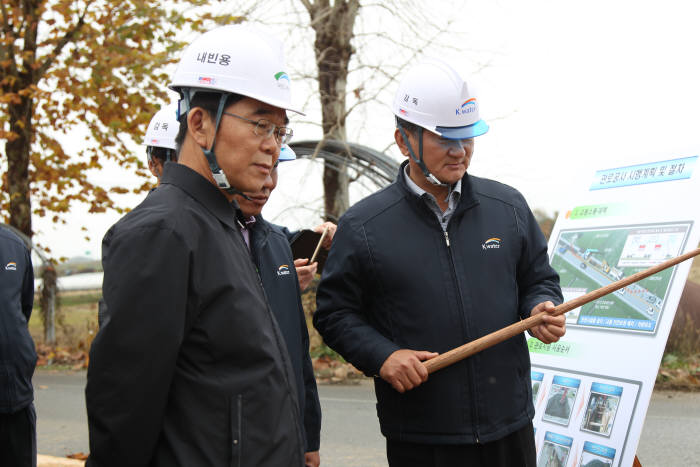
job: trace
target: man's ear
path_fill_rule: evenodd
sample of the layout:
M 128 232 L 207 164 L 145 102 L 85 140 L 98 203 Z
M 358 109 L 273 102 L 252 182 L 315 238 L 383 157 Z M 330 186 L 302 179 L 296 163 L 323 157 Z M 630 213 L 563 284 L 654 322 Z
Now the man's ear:
M 157 165 L 154 159 L 152 158 L 148 160 L 148 167 L 153 176 L 159 178 L 158 170 L 157 169 Z
M 187 116 L 187 131 L 196 143 L 202 148 L 209 149 L 214 132 L 213 130 L 214 124 L 208 112 L 201 107 L 193 107 L 189 112 Z
M 409 151 L 405 141 L 401 134 L 400 130 L 396 127 L 394 137 L 395 137 L 395 141 L 401 152 L 404 156 L 409 157 Z M 410 142 L 411 134 L 404 130 Z

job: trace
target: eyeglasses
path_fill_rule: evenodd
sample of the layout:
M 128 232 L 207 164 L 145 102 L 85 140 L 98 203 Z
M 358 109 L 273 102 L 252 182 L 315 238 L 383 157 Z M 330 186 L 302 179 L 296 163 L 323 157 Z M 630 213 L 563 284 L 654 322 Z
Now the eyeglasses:
M 234 117 L 255 125 L 254 132 L 257 136 L 267 138 L 274 134 L 276 142 L 280 145 L 289 143 L 293 135 L 293 131 L 291 128 L 278 126 L 267 119 L 253 120 L 234 114 L 227 112 L 223 112 L 223 114 Z

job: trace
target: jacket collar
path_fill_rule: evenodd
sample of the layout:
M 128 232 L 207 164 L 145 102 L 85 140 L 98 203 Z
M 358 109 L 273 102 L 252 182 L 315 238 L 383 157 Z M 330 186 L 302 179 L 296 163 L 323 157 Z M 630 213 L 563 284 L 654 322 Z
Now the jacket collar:
M 264 248 L 268 241 L 269 235 L 271 231 L 269 224 L 263 219 L 262 215 L 255 216 L 256 222 L 250 226 L 249 232 L 250 244 L 250 250 L 256 264 L 257 264 L 260 253 Z
M 229 202 L 219 189 L 203 176 L 187 166 L 173 162 L 166 162 L 161 178 L 161 184 L 170 184 L 176 186 L 184 191 L 202 205 L 221 222 L 232 229 L 239 229 L 237 220 L 241 215 L 240 211 L 236 202 Z
M 472 177 L 466 172 L 461 181 L 461 194 L 455 213 L 456 214 L 465 210 L 479 203 L 479 201 L 474 192 L 473 189 Z M 408 185 L 405 179 L 404 173 L 406 165 L 408 165 L 408 159 L 401 164 L 399 169 L 397 178 L 395 183 L 397 184 L 408 198 L 415 202 L 422 202 L 416 194 Z
M 258 243 L 262 240 L 267 238 L 270 232 L 270 228 L 268 223 L 263 218 L 261 214 L 255 217 L 256 222 L 251 225 L 250 228 L 251 231 L 254 232 L 254 236 L 257 237 Z

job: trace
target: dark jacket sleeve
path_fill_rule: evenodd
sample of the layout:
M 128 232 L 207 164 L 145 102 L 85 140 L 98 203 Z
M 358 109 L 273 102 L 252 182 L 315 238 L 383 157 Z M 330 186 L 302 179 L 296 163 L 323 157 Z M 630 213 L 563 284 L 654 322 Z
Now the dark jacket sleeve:
M 34 299 L 34 277 L 33 268 L 30 251 L 25 248 L 25 275 L 23 280 L 21 300 L 22 302 L 22 312 L 26 318 L 28 324 L 32 311 Z
M 524 199 L 520 195 L 521 205 L 516 211 L 518 218 L 518 226 L 523 236 L 523 246 L 517 269 L 517 277 L 520 307 L 519 314 L 524 319 L 529 317 L 532 309 L 538 304 L 545 301 L 552 301 L 555 306 L 564 302 L 559 283 L 559 276 L 549 263 L 546 240 L 535 218 Z
M 302 341 L 303 369 L 302 367 L 305 391 L 305 399 L 304 403 L 305 411 L 303 418 L 306 437 L 306 452 L 318 451 L 320 447 L 321 417 L 321 409 L 315 376 L 309 352 L 309 336 L 302 305 L 299 299 L 299 307 L 301 314 Z
M 162 427 L 165 408 L 178 354 L 184 335 L 189 266 L 187 249 L 182 240 L 170 230 L 153 227 L 145 227 L 115 234 L 114 228 L 107 233 L 103 242 L 103 261 L 104 271 L 103 296 L 110 318 L 104 321 L 91 348 L 86 391 L 90 452 L 87 466 L 147 466 L 151 459 Z
M 339 223 L 317 293 L 317 309 L 313 318 L 314 325 L 322 336 L 326 344 L 337 352 L 368 376 L 376 376 L 384 362 L 390 354 L 399 349 L 397 345 L 377 331 L 370 323 L 371 318 L 367 313 L 372 292 L 370 286 L 370 258 L 366 251 L 362 227 L 353 225 L 345 215 Z

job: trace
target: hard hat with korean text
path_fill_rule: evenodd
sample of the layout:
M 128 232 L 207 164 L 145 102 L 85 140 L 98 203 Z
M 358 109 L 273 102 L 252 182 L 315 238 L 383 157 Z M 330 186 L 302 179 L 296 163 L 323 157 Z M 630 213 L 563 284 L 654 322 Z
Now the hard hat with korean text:
M 300 110 L 291 103 L 290 78 L 286 71 L 281 41 L 257 27 L 245 24 L 237 24 L 220 27 L 205 33 L 193 41 L 183 52 L 169 87 L 177 92 L 183 89 L 233 93 L 256 99 L 270 105 L 302 114 Z
M 394 98 L 392 110 L 397 117 L 426 129 L 446 139 L 466 139 L 482 135 L 488 131 L 488 125 L 480 118 L 478 101 L 472 90 L 468 85 L 450 65 L 441 60 L 432 58 L 424 61 L 409 69 L 402 77 Z
M 177 118 L 177 103 L 172 103 L 160 109 L 152 118 L 147 128 L 143 143 L 144 145 L 154 147 L 159 147 L 176 150 L 176 137 L 178 133 L 179 125 Z

